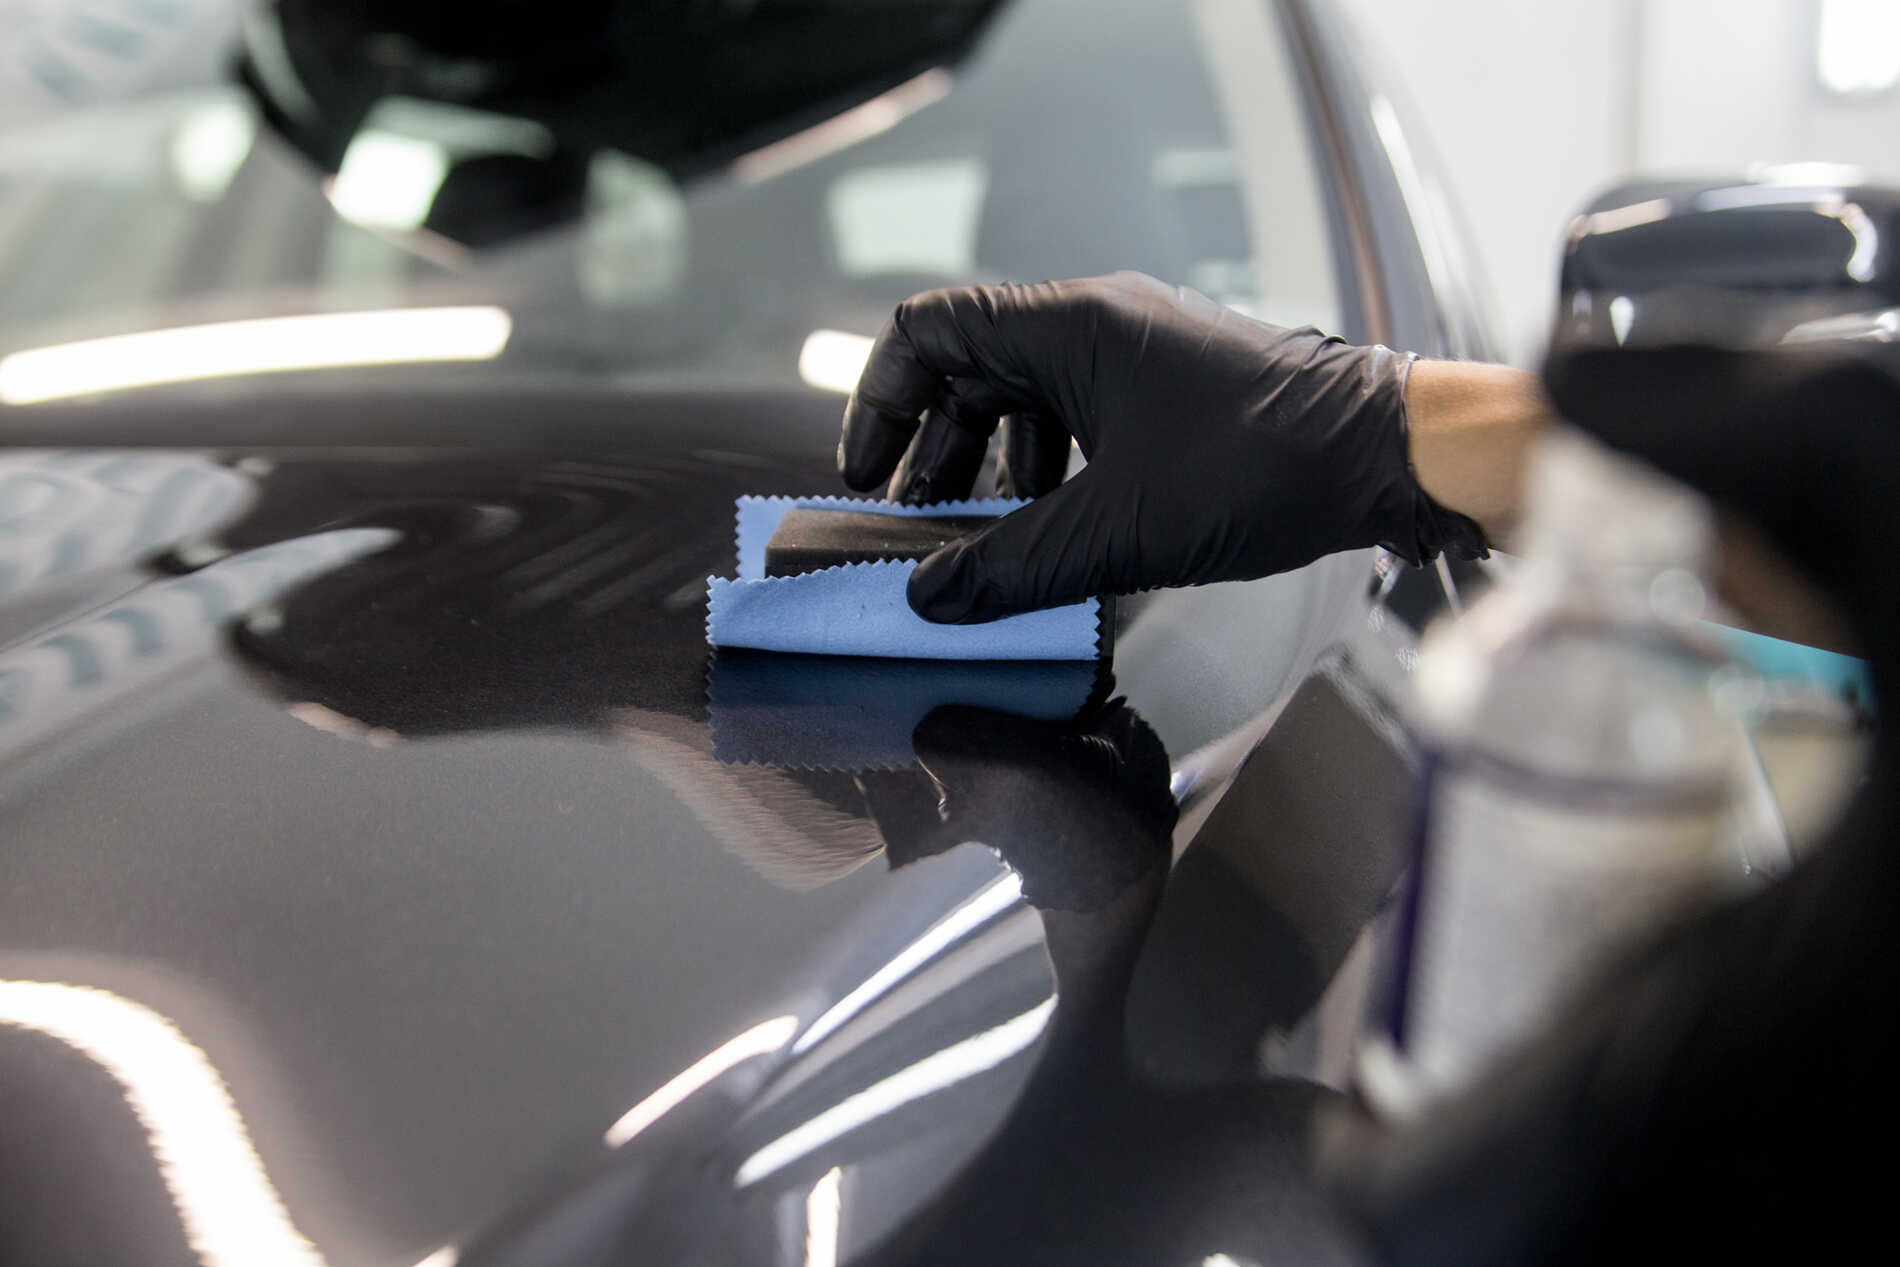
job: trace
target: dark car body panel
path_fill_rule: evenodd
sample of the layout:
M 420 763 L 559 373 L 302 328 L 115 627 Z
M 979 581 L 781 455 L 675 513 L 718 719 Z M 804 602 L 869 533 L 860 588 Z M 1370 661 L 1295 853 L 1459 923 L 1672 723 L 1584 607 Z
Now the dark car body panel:
M 1181 817 L 1168 852 L 1103 878 L 1011 867 L 984 843 L 898 858 L 875 812 L 878 772 L 725 764 L 712 751 L 703 579 L 730 570 L 734 496 L 832 492 L 837 396 L 765 389 L 625 390 L 510 362 L 182 385 L 0 410 L 1 476 L 48 489 L 11 528 L 21 583 L 0 593 L 0 991 L 19 984 L 0 1020 L 0 1077 L 23 1125 L 0 1142 L 0 1170 L 32 1175 L 0 1234 L 41 1261 L 221 1262 L 207 1235 L 241 1221 L 258 1260 L 409 1265 L 447 1244 L 463 1262 L 792 1262 L 823 1192 L 841 1192 L 844 1261 L 1350 1261 L 1351 1244 L 1311 1169 L 1310 1135 L 1355 1016 L 1340 974 L 1364 967 L 1364 930 L 1393 883 L 1409 753 L 1377 686 L 1401 669 L 1406 630 L 1368 634 L 1370 553 L 1345 554 L 1264 582 L 1142 595 L 1120 606 L 1112 682 L 1167 750 Z M 1348 322 L 1428 354 L 1471 353 L 1438 312 L 1417 237 L 1330 28 L 1293 4 L 1337 188 L 1364 223 L 1346 252 L 1372 303 Z M 165 1154 L 165 1110 L 137 1081 L 155 1068 L 228 1098 L 230 1115 L 196 1119 L 247 1171 Z M 926 1088 L 800 1152 L 783 1142 L 842 1107 Z M 603 1136 L 649 1103 L 664 1107 L 611 1150 Z
M 656 435 L 631 459 L 277 456 L 248 510 L 216 538 L 238 552 L 178 576 L 158 576 L 14 646 L 0 667 L 11 685 L 6 786 L 7 980 L 80 983 L 111 990 L 168 1016 L 222 1075 L 287 1206 L 338 1261 L 397 1261 L 428 1238 L 463 1233 L 592 1156 L 602 1132 L 629 1104 L 762 1016 L 815 1017 L 909 939 L 978 883 L 1007 873 L 979 846 L 888 873 L 871 826 L 841 807 L 849 784 L 715 762 L 705 728 L 701 579 L 730 551 L 730 497 L 738 491 L 823 489 L 824 467 L 770 456 L 775 437 L 761 436 L 743 467 L 671 452 Z M 1121 633 L 1115 685 L 1148 714 L 1171 751 L 1187 755 L 1270 709 L 1362 605 L 1363 558 L 1344 557 L 1263 586 L 1160 594 L 1137 606 Z M 1032 936 L 1029 960 L 990 982 L 991 993 L 1020 995 L 1048 972 Z M 908 1052 L 960 1018 L 942 1004 L 917 1017 Z M 1009 1095 L 995 1085 L 954 1120 L 992 1120 Z M 166 455 L 145 459 L 209 478 L 234 469 Z M 1252 665 L 1231 661 L 1235 626 L 1256 631 Z M 1232 757 L 1177 768 L 1218 785 Z M 775 438 L 810 453 L 782 423 Z

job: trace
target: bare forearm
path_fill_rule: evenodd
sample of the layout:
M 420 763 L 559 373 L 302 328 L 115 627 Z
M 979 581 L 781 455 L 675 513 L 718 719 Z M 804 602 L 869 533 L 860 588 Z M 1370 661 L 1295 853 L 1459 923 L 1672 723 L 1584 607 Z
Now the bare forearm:
M 1411 368 L 1406 394 L 1411 457 L 1419 482 L 1433 499 L 1478 521 L 1492 545 L 1508 550 L 1519 513 L 1528 455 L 1539 429 L 1557 417 L 1535 373 L 1487 364 L 1420 361 Z M 1730 516 L 1722 520 L 1714 568 L 1720 594 L 1741 626 L 1788 639 L 1857 654 L 1844 623 L 1815 588 L 1769 546 L 1765 539 Z
M 1503 366 L 1459 362 L 1419 361 L 1411 368 L 1406 395 L 1411 459 L 1420 484 L 1434 500 L 1477 521 L 1493 545 L 1508 546 L 1519 513 L 1523 478 L 1533 439 L 1540 427 L 1555 417 L 1536 374 Z

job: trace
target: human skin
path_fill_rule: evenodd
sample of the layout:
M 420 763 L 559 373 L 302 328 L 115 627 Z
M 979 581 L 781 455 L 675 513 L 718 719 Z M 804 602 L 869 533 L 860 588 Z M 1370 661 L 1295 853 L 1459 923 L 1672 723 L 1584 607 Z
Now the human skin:
M 1491 544 L 1509 550 L 1520 516 L 1524 477 L 1537 433 L 1559 418 L 1535 373 L 1499 365 L 1421 360 L 1411 368 L 1406 390 L 1410 457 L 1419 483 L 1434 500 L 1479 522 Z M 1718 549 L 1713 568 L 1719 593 L 1742 625 L 1757 632 L 1854 654 L 1857 649 L 1844 623 L 1807 579 L 1749 526 L 1726 515 L 1719 520 Z

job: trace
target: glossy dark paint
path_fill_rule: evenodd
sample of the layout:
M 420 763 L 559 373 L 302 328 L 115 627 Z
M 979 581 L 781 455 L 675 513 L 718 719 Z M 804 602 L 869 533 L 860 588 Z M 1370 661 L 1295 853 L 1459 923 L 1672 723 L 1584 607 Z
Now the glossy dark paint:
M 832 491 L 837 398 L 813 393 L 611 393 L 501 365 L 211 384 L 4 411 L 5 442 L 96 448 L 4 457 L 8 474 L 55 489 L 16 537 L 30 582 L 0 593 L 0 980 L 93 987 L 161 1015 L 219 1076 L 306 1261 L 407 1265 L 450 1243 L 464 1262 L 802 1262 L 813 1193 L 841 1166 L 842 1261 L 1351 1261 L 1351 1244 L 1313 1174 L 1309 1139 L 1352 1026 L 1365 927 L 1390 889 L 1408 754 L 1378 690 L 1410 636 L 1391 622 L 1369 635 L 1365 553 L 1250 585 L 1161 593 L 1123 603 L 1112 679 L 1154 741 L 1079 742 L 1081 731 L 948 714 L 914 735 L 932 768 L 838 770 L 720 762 L 708 703 L 702 579 L 728 567 L 733 495 Z M 34 1261 L 205 1261 L 124 1086 L 102 1059 L 17 1020 L 0 1028 L 7 1247 Z M 740 1185 L 748 1162 L 803 1123 L 1003 1029 L 965 1073 Z M 602 1135 L 629 1109 L 732 1039 L 789 1016 L 781 1041 L 729 1065 L 615 1150 Z M 1390 198 L 1367 203 L 1380 254 L 1355 260 L 1399 312 L 1432 304 Z M 856 1007 L 865 986 L 972 899 L 1021 887 Z M 1336 116 L 1364 116 L 1364 93 L 1332 76 L 1331 50 L 1307 70 Z M 1365 317 L 1428 353 L 1455 351 L 1421 318 Z M 1158 750 L 1181 816 L 1170 837 L 1153 815 Z M 213 1214 L 240 1212 L 244 1187 L 214 1182 Z M 1343 130 L 1338 154 L 1376 165 L 1362 131 Z M 1111 686 L 1092 683 L 1096 724 Z
M 1782 169 L 1756 179 L 1639 181 L 1608 189 L 1578 215 L 1567 238 L 1562 265 L 1559 336 L 1570 340 L 1648 344 L 1697 339 L 1739 346 L 1772 345 L 1803 323 L 1882 312 L 1900 304 L 1900 190 L 1830 180 L 1830 173 Z M 1627 310 L 1613 318 L 1613 304 Z
M 458 1239 L 599 1153 L 602 1130 L 633 1102 L 762 1017 L 815 1018 L 973 889 L 1006 873 L 981 846 L 910 848 L 899 871 L 877 856 L 896 836 L 891 805 L 918 796 L 886 776 L 720 764 L 707 725 L 701 583 L 726 564 L 733 494 L 829 487 L 815 432 L 780 419 L 758 427 L 744 461 L 650 434 L 634 456 L 344 455 L 47 457 L 69 496 L 158 465 L 173 491 L 250 480 L 252 504 L 219 529 L 196 520 L 125 593 L 115 571 L 164 541 L 89 563 L 98 588 L 6 652 L 6 979 L 97 985 L 165 1014 L 221 1074 L 293 1219 L 333 1262 L 412 1262 L 436 1240 Z M 1260 585 L 1164 594 L 1128 606 L 1114 686 L 1153 718 L 1170 752 L 1187 755 L 1270 710 L 1361 606 L 1362 555 Z M 899 1025 L 809 1054 L 888 1073 L 1000 1021 L 1069 984 L 1042 1050 L 1105 1057 L 1159 885 L 1153 866 L 1066 901 L 1064 869 L 1028 887 L 1083 967 L 1065 959 L 1046 928 Z M 874 1200 L 890 1230 L 903 1227 L 970 1157 L 1033 1073 L 1027 1047 L 905 1124 L 909 1181 Z M 719 1250 L 749 1262 L 771 1238 L 770 1201 L 658 1200 L 647 1183 L 628 1191 L 615 1219 L 696 1213 L 669 1234 L 757 1228 Z M 1324 1222 L 1296 1148 L 1311 1091 L 1268 1094 L 1286 1156 L 1269 1166 L 1308 1231 Z M 719 1134 L 655 1131 L 608 1172 L 694 1153 Z M 1219 791 L 1246 747 L 1174 765 L 1201 798 Z M 1110 1107 L 1051 1071 L 1063 1117 Z M 105 1232 L 133 1206 L 114 1197 L 72 1212 Z M 1191 1040 L 1192 1018 L 1169 1015 L 1160 1047 Z M 836 1070 L 793 1107 L 837 1095 Z M 50 1123 L 8 1167 L 42 1157 Z M 63 1098 L 49 1089 L 42 1108 L 61 1121 Z M 1019 1165 L 1022 1142 L 986 1156 Z M 995 801 L 1032 813 L 1020 790 Z

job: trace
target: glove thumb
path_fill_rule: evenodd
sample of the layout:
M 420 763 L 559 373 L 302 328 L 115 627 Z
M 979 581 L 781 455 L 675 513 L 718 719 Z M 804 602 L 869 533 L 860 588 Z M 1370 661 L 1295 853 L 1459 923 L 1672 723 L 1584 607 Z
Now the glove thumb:
M 1106 578 L 1113 574 L 1112 546 L 1098 530 L 1090 473 L 1086 470 L 1058 488 L 973 535 L 947 545 L 924 559 L 912 573 L 906 594 L 911 607 L 919 616 L 936 623 L 980 623 L 1019 613 L 1080 602 L 1103 591 Z

